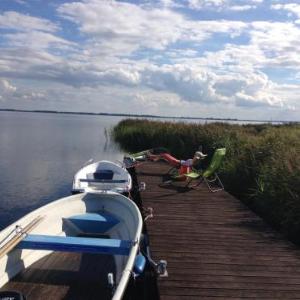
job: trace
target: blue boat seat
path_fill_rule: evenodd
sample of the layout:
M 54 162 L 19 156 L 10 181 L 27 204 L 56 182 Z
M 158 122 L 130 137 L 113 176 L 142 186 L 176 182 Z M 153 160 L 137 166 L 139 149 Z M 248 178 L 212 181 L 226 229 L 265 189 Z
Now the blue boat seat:
M 126 183 L 127 181 L 128 180 L 121 179 L 119 180 L 115 179 L 117 180 L 109 179 L 79 179 L 80 182 L 93 183 Z
M 85 233 L 104 233 L 106 232 L 120 222 L 119 221 L 114 215 L 106 212 L 96 212 L 94 213 L 88 213 L 77 215 L 75 215 L 63 220 L 66 223 L 70 222 L 74 225 L 81 231 Z
M 76 237 L 64 236 L 59 236 L 39 235 L 29 234 L 16 246 L 20 249 L 47 250 L 67 252 L 79 252 L 96 253 L 116 255 L 129 255 L 130 250 L 132 246 L 132 241 L 115 239 L 97 238 Z
M 113 178 L 114 172 L 111 170 L 100 170 L 94 173 L 93 174 L 94 179 L 105 179 L 112 180 Z

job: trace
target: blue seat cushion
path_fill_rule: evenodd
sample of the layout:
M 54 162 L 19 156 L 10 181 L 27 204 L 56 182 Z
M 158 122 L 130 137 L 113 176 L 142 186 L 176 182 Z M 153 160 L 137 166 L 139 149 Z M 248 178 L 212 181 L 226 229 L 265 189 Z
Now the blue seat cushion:
M 96 213 L 88 213 L 77 215 L 72 216 L 66 219 L 74 225 L 81 231 L 85 233 L 99 233 L 101 234 L 106 232 L 120 222 L 119 221 L 114 215 L 106 212 L 98 212 Z
M 56 251 L 71 252 L 79 252 L 98 253 L 116 255 L 128 255 L 132 246 L 132 242 L 128 240 L 97 238 L 76 237 L 64 236 L 55 236 L 39 235 L 29 234 L 16 246 L 20 249 L 48 250 Z
M 94 179 L 99 179 L 97 180 L 106 179 L 110 180 L 114 178 L 113 177 L 114 174 L 112 170 L 102 170 L 95 172 L 93 175 Z

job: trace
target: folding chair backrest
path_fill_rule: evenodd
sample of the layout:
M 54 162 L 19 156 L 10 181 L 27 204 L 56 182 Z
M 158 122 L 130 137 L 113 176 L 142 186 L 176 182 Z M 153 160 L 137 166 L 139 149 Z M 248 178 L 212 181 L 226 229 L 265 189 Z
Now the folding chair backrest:
M 146 155 L 150 150 L 150 149 L 146 150 L 140 152 L 134 153 L 130 153 L 130 157 L 136 158 L 142 156 Z
M 219 148 L 221 149 L 216 149 L 216 151 L 214 153 L 210 163 L 207 169 L 204 171 L 202 176 L 206 178 L 212 176 L 220 166 L 223 159 L 226 153 L 226 148 Z

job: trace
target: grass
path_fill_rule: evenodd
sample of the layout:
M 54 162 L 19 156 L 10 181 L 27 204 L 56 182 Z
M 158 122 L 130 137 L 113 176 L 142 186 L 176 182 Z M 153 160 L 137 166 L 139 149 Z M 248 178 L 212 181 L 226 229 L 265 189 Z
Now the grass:
M 296 124 L 276 125 L 234 125 L 222 123 L 214 123 L 201 125 L 197 124 L 178 123 L 128 119 L 120 122 L 113 130 L 113 137 L 126 152 L 135 152 L 161 146 L 168 148 L 173 155 L 181 159 L 191 158 L 201 144 L 204 152 L 210 154 L 206 161 L 208 162 L 215 149 L 226 146 L 227 151 L 226 156 L 219 173 L 225 185 L 226 190 L 236 196 L 262 216 L 270 223 L 288 236 L 295 243 L 300 244 L 300 126 Z

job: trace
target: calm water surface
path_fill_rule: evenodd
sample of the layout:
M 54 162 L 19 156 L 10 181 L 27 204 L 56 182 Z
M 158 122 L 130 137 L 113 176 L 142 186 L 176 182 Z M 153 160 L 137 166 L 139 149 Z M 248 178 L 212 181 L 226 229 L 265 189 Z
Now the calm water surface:
M 123 154 L 115 144 L 110 140 L 108 131 L 124 117 L 58 114 L 10 112 L 0 112 L 0 230 L 27 213 L 49 202 L 70 194 L 72 180 L 75 173 L 85 162 L 92 158 L 96 160 L 106 159 L 114 161 L 122 160 Z M 190 123 L 204 123 L 209 121 L 197 120 L 185 120 Z M 179 122 L 184 120 L 173 119 L 167 119 L 167 121 Z
M 27 213 L 40 206 L 64 196 L 70 195 L 72 180 L 75 173 L 83 164 L 91 158 L 95 160 L 106 159 L 114 161 L 121 160 L 123 155 L 118 148 L 110 139 L 106 131 L 110 129 L 122 119 L 118 117 L 72 115 L 10 112 L 0 112 L 0 230 Z

